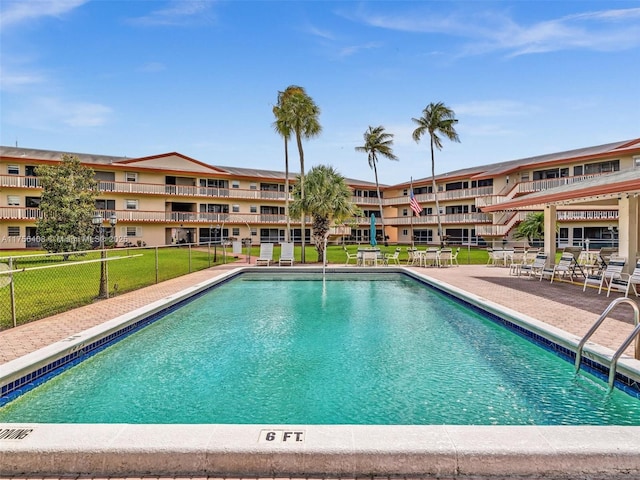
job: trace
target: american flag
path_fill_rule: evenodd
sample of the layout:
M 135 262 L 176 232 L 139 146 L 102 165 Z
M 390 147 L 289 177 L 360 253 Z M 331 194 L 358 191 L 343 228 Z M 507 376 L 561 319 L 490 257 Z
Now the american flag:
M 411 188 L 410 193 L 410 205 L 411 209 L 415 212 L 416 216 L 419 216 L 422 211 L 422 207 L 421 206 L 414 196 L 413 191 Z

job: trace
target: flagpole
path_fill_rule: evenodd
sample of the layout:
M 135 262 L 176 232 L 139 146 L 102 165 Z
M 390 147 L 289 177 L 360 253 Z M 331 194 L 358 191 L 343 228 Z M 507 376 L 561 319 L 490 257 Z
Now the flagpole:
M 413 222 L 414 212 L 412 208 L 410 208 L 411 213 L 410 222 L 411 247 L 412 249 L 415 248 L 414 243 L 414 239 Z M 410 195 L 413 195 L 412 177 L 410 177 Z

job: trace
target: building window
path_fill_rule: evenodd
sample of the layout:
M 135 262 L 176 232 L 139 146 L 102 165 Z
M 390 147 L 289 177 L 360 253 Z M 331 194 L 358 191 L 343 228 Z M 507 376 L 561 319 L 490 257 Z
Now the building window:
M 15 165 L 8 165 L 7 168 L 7 173 L 11 175 L 19 175 L 20 173 L 20 171 L 19 166 Z
M 9 195 L 7 196 L 8 206 L 19 206 L 20 204 L 20 197 L 16 195 Z
M 585 174 L 590 174 L 607 173 L 621 170 L 620 169 L 619 160 L 610 161 L 590 164 L 585 164 Z
M 137 182 L 138 180 L 138 174 L 135 172 L 125 172 L 125 181 L 128 182 Z
M 115 200 L 101 199 L 96 199 L 95 202 L 95 208 L 99 210 L 115 210 Z
M 125 233 L 127 237 L 136 237 L 141 236 L 141 228 L 139 227 L 132 226 L 128 226 L 126 227 L 125 228 Z
M 239 213 L 240 211 L 240 206 L 238 205 L 232 205 L 232 212 L 235 213 Z
M 406 237 L 407 236 L 409 235 L 409 230 L 407 229 L 403 229 L 402 232 L 402 236 Z
M 257 184 L 255 183 L 250 183 L 250 190 L 257 190 Z
M 237 237 L 240 235 L 240 228 L 238 227 L 233 227 L 232 230 L 232 236 Z
M 408 214 L 408 209 L 404 208 L 402 211 L 402 216 L 407 216 Z
M 251 231 L 251 236 L 257 236 L 257 229 L 255 228 L 251 228 L 250 233 Z
M 408 191 L 407 189 L 403 189 L 403 196 L 407 196 L 408 195 Z
M 250 208 L 250 213 L 257 213 L 257 206 L 253 205 L 251 205 Z
M 640 157 L 634 157 L 634 167 L 636 168 L 640 168 Z
M 125 208 L 128 210 L 137 210 L 138 208 L 138 200 L 125 200 Z
M 232 181 L 232 188 L 236 189 L 240 188 L 240 186 L 239 181 L 234 181 L 236 180 Z
M 11 237 L 16 237 L 20 236 L 20 227 L 18 226 L 9 226 L 8 229 L 8 236 Z

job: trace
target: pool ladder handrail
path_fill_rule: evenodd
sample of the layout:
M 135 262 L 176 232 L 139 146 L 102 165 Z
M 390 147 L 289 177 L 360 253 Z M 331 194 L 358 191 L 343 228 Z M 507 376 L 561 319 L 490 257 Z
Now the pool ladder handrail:
M 589 338 L 591 337 L 613 309 L 623 303 L 628 303 L 634 309 L 634 320 L 635 328 L 614 354 L 611 358 L 609 369 L 608 385 L 610 390 L 613 388 L 618 359 L 635 338 L 640 334 L 640 310 L 634 301 L 626 297 L 622 297 L 614 300 L 605 310 L 579 343 L 576 352 L 575 369 L 577 374 L 580 368 L 583 348 Z M 636 345 L 635 357 L 640 359 L 640 339 Z

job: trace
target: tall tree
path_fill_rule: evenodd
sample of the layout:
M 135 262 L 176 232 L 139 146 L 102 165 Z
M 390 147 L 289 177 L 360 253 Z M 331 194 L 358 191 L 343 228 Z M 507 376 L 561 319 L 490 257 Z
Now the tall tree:
M 289 167 L 288 144 L 291 134 L 291 128 L 287 114 L 285 99 L 285 92 L 279 91 L 277 103 L 272 110 L 276 120 L 274 121 L 273 126 L 274 130 L 283 137 L 284 143 L 285 169 L 285 212 L 287 227 L 285 237 L 285 242 L 290 242 L 290 234 L 291 228 L 289 210 Z
M 456 142 L 460 142 L 455 126 L 459 121 L 455 118 L 455 112 L 440 102 L 435 103 L 430 103 L 422 112 L 422 117 L 418 118 L 412 118 L 412 121 L 418 125 L 412 135 L 413 139 L 418 143 L 424 134 L 428 133 L 430 138 L 432 188 L 435 200 L 438 226 L 438 235 L 441 246 L 444 245 L 443 231 L 440 213 L 437 188 L 435 177 L 435 170 L 434 147 L 441 151 L 442 147 L 442 141 L 439 134 L 444 136 L 450 140 Z
M 300 161 L 299 185 L 301 198 L 304 199 L 305 195 L 305 178 L 304 155 L 302 140 L 318 136 L 322 130 L 319 120 L 320 110 L 313 100 L 306 92 L 303 87 L 292 85 L 283 91 L 282 100 L 282 113 L 289 128 L 295 135 Z M 305 263 L 305 214 L 301 215 L 301 241 L 302 245 L 301 258 L 302 263 Z
M 322 261 L 325 245 L 325 239 L 329 232 L 332 222 L 336 224 L 340 223 L 345 219 L 362 213 L 357 205 L 352 203 L 352 191 L 346 183 L 343 176 L 338 173 L 334 168 L 329 166 L 320 165 L 314 167 L 310 170 L 306 180 L 305 196 L 302 197 L 301 190 L 302 182 L 294 184 L 293 193 L 294 199 L 291 205 L 291 215 L 298 218 L 308 212 L 313 218 L 313 232 L 312 236 L 318 256 L 318 261 Z
M 369 126 L 368 130 L 363 134 L 364 140 L 364 145 L 355 147 L 355 151 L 367 153 L 368 157 L 368 164 L 374 171 L 377 193 L 379 204 L 381 222 L 384 245 L 387 245 L 387 238 L 385 228 L 381 194 L 379 185 L 377 169 L 378 155 L 382 156 L 390 160 L 396 161 L 399 159 L 393 153 L 392 149 L 393 141 L 393 134 L 387 133 L 383 126 L 374 127 Z
M 36 170 L 39 182 L 43 188 L 40 205 L 41 216 L 37 222 L 38 235 L 42 238 L 42 247 L 48 251 L 57 253 L 79 251 L 90 249 L 92 244 L 91 239 L 94 228 L 92 221 L 93 214 L 95 210 L 95 202 L 98 192 L 93 170 L 82 165 L 77 157 L 64 154 L 59 164 L 47 166 L 39 166 Z

